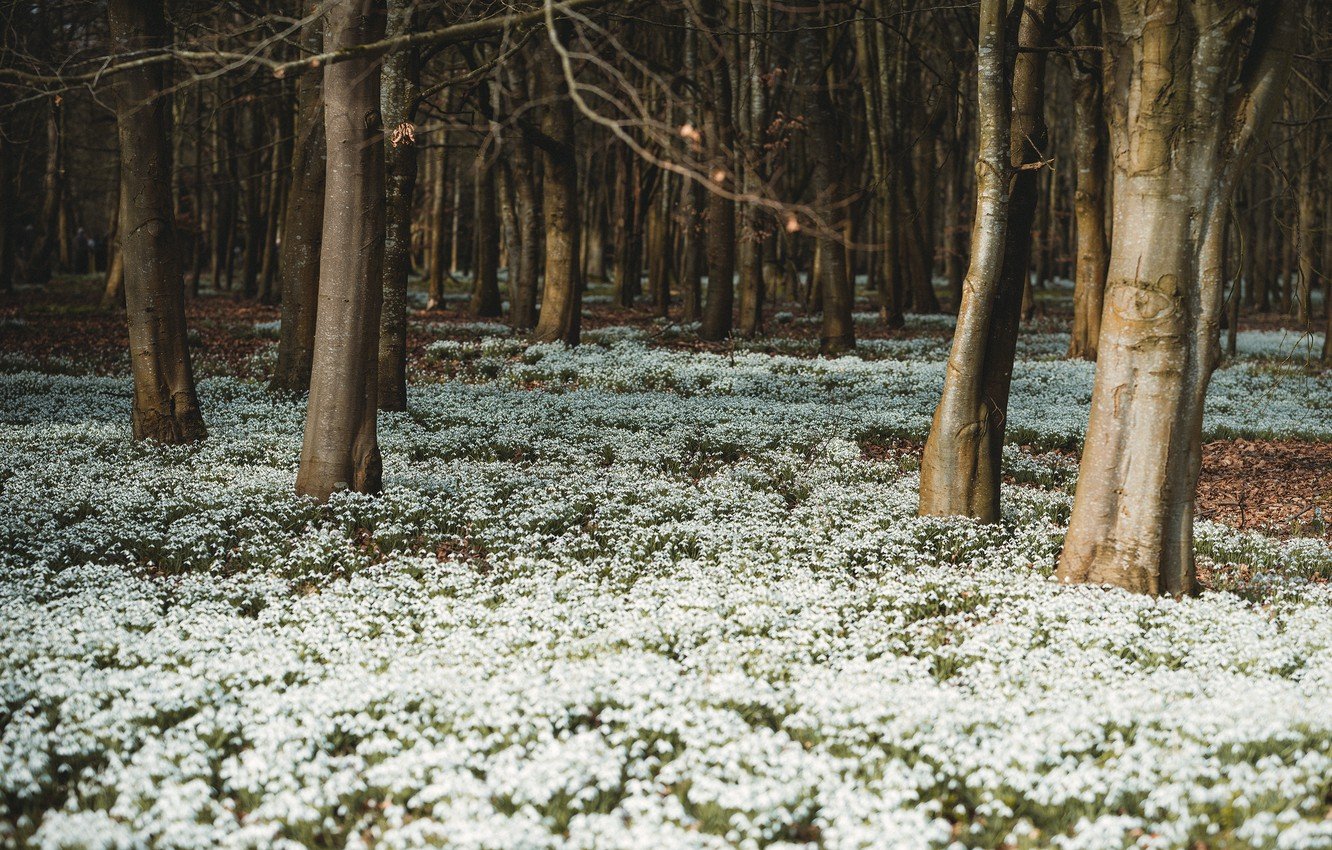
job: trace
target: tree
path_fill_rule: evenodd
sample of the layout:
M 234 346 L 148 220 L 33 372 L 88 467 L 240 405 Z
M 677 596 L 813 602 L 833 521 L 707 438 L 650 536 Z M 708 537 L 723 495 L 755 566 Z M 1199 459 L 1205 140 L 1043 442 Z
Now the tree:
M 1141 593 L 1190 593 L 1195 587 L 1193 540 L 1194 500 L 1199 469 L 1203 399 L 1219 354 L 1218 338 L 1223 296 L 1224 240 L 1234 188 L 1281 97 L 1289 67 L 1292 36 L 1299 9 L 1297 0 L 1203 0 L 1181 5 L 1170 14 L 1147 13 L 1134 0 L 1107 0 L 1104 5 L 1107 113 L 1113 153 L 1115 222 L 1092 406 L 1070 526 L 1057 571 L 1061 582 L 1111 584 Z
M 1090 49 L 1075 51 L 1071 59 L 1074 84 L 1074 147 L 1076 178 L 1074 207 L 1077 251 L 1074 287 L 1074 316 L 1068 357 L 1096 360 L 1109 255 L 1105 219 L 1106 137 L 1102 92 L 1102 64 L 1100 54 L 1100 32 L 1096 10 L 1087 10 L 1075 26 L 1075 39 L 1077 46 Z
M 717 191 L 710 191 L 707 198 L 705 217 L 706 260 L 708 280 L 699 335 L 703 340 L 718 341 L 730 336 L 733 327 L 734 281 L 736 263 L 735 206 L 734 201 Z M 715 34 L 701 41 L 710 47 L 710 63 L 706 74 L 711 99 L 705 106 L 703 134 L 709 157 L 710 181 L 720 187 L 734 182 L 733 152 L 732 91 L 726 52 L 722 46 L 719 32 L 726 15 L 719 0 L 706 0 L 703 24 Z
M 383 266 L 383 300 L 378 357 L 378 382 L 379 405 L 383 410 L 401 411 L 406 409 L 407 286 L 411 265 L 411 244 L 412 206 L 418 173 L 418 158 L 416 142 L 412 128 L 420 93 L 420 63 L 416 47 L 408 46 L 385 56 L 381 72 L 381 106 L 388 131 L 385 141 L 386 198 L 385 205 L 385 242 Z M 391 37 L 411 32 L 415 22 L 416 4 L 405 0 L 390 0 L 386 31 Z
M 539 342 L 561 341 L 576 346 L 580 337 L 582 290 L 579 264 L 580 218 L 577 211 L 577 161 L 574 149 L 573 107 L 554 43 L 542 46 L 537 62 L 540 92 L 547 101 L 534 142 L 540 148 L 544 172 L 543 211 L 545 223 L 545 275 L 539 320 L 531 338 Z M 550 38 L 559 38 L 559 32 L 550 31 Z
M 161 95 L 167 88 L 163 64 L 141 66 L 117 75 L 113 89 L 118 129 L 120 157 L 120 200 L 119 225 L 134 388 L 132 415 L 133 437 L 168 443 L 184 443 L 203 439 L 206 433 L 193 378 L 186 332 L 183 277 L 180 270 L 171 193 L 171 102 Z M 108 6 L 111 38 L 116 51 L 125 54 L 162 47 L 170 39 L 160 0 L 112 0 Z
M 823 313 L 820 348 L 823 353 L 840 354 L 855 347 L 855 332 L 852 317 L 854 293 L 840 236 L 845 227 L 846 202 L 841 163 L 844 155 L 840 148 L 835 115 L 823 71 L 826 65 L 821 31 L 805 26 L 798 35 L 802 68 L 814 76 L 808 83 L 807 121 L 812 145 L 812 182 L 817 206 L 823 211 L 828 222 L 825 230 L 818 235 L 819 243 L 817 276 L 822 290 Z
M 274 389 L 302 392 L 309 390 L 315 335 L 323 222 L 326 149 L 321 76 L 310 72 L 298 80 L 296 125 L 290 187 L 284 216 L 278 273 L 282 292 L 277 364 L 270 385 Z M 322 40 L 320 26 L 311 24 L 303 31 L 302 46 L 307 54 L 318 54 Z
M 998 521 L 1003 438 L 1023 291 L 1029 269 L 1032 224 L 1038 195 L 1036 173 L 1044 155 L 1045 136 L 1043 90 L 1050 0 L 1032 0 L 1024 10 L 1020 0 L 1011 8 L 1006 0 L 986 0 L 981 7 L 981 35 L 978 47 L 978 85 L 980 136 L 977 207 L 972 252 L 941 399 L 934 416 L 921 463 L 920 508 L 921 515 L 965 515 L 987 522 Z M 1013 60 L 1011 30 L 1020 19 L 1020 52 Z
M 377 363 L 385 231 L 384 150 L 382 131 L 379 59 L 364 54 L 323 68 L 323 92 L 327 157 L 318 303 L 310 393 L 296 492 L 323 500 L 342 488 L 371 494 L 381 488 L 381 462 L 376 433 L 378 400 Z M 334 0 L 327 7 L 325 51 L 345 50 L 380 39 L 386 26 L 384 0 Z

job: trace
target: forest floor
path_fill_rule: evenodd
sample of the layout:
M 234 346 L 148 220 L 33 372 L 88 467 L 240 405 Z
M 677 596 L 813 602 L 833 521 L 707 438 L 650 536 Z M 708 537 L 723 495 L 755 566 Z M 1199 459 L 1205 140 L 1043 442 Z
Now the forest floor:
M 1059 584 L 1051 578 L 1070 510 L 1095 367 L 1067 359 L 1067 293 L 1041 292 L 1039 317 L 1022 330 L 1010 404 L 1001 523 L 916 517 L 919 454 L 940 389 L 952 322 L 948 316 L 908 316 L 905 330 L 885 331 L 868 308 L 857 314 L 857 354 L 819 358 L 814 319 L 793 308 L 770 311 L 766 339 L 702 346 L 689 325 L 610 307 L 594 287 L 581 346 L 532 345 L 502 324 L 463 317 L 461 291 L 439 312 L 413 312 L 408 411 L 379 416 L 386 488 L 378 497 L 338 493 L 324 506 L 293 495 L 305 401 L 264 386 L 274 361 L 278 311 L 209 293 L 188 303 L 206 441 L 167 448 L 130 441 L 127 343 L 121 317 L 96 309 L 96 281 L 67 281 L 0 306 L 0 848 L 466 848 L 470 850 L 739 850 L 1332 848 L 1332 551 L 1328 531 L 1332 372 L 1316 364 L 1321 339 L 1270 316 L 1246 327 L 1209 386 L 1195 543 L 1202 594 L 1174 600 Z
M 1332 540 L 1332 442 L 1321 440 L 1235 438 L 1205 442 L 1197 494 L 1199 518 L 1218 520 L 1236 528 L 1278 535 L 1321 535 Z M 99 280 L 70 280 L 0 305 L 0 356 L 47 370 L 121 374 L 128 369 L 126 328 L 121 313 L 98 308 Z M 209 291 L 186 304 L 199 373 L 255 375 L 256 365 L 273 345 L 281 309 Z M 668 348 L 725 354 L 737 350 L 817 356 L 818 324 L 798 317 L 796 308 L 768 309 L 765 339 L 719 343 L 702 342 L 644 308 L 626 309 L 599 302 L 585 311 L 584 328 L 593 332 L 607 328 L 636 328 L 647 344 Z M 1262 350 L 1251 353 L 1278 366 L 1319 371 L 1320 332 L 1300 326 L 1292 316 L 1271 312 L 1243 316 L 1240 327 Z M 439 364 L 427 357 L 427 347 L 440 340 L 473 338 L 464 292 L 438 311 L 414 310 L 408 346 L 414 375 L 439 374 Z M 952 332 L 947 316 L 893 331 L 868 316 L 868 304 L 856 329 L 860 340 L 917 340 L 946 344 Z M 1065 291 L 1038 292 L 1038 318 L 1024 332 L 1044 333 L 1067 326 L 1072 304 Z M 894 448 L 918 455 L 923 443 L 906 441 Z M 608 302 L 607 296 L 593 296 L 592 301 Z M 1041 356 L 1057 356 L 1057 347 Z M 1076 450 L 1065 451 L 1076 463 Z

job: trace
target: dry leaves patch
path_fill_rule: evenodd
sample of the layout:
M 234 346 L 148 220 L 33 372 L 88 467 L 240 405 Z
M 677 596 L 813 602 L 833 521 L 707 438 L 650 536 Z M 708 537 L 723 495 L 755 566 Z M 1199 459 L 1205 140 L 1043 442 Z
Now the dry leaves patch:
M 1197 492 L 1198 517 L 1220 521 L 1238 528 L 1276 534 L 1332 537 L 1328 524 L 1332 516 L 1332 443 L 1289 440 L 1258 440 L 1238 439 L 1214 441 L 1202 447 L 1202 470 Z

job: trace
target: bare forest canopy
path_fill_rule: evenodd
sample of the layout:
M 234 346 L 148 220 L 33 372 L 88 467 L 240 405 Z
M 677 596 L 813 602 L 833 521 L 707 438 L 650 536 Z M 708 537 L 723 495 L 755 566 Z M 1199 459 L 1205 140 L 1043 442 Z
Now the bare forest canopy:
M 133 358 L 135 437 L 169 442 L 204 440 L 207 430 L 191 367 L 185 300 L 209 291 L 282 308 L 274 390 L 310 392 L 298 491 L 315 497 L 381 488 L 376 411 L 408 408 L 407 357 L 410 324 L 464 288 L 468 315 L 503 319 L 538 342 L 579 343 L 584 310 L 638 310 L 692 325 L 701 345 L 764 336 L 783 310 L 817 315 L 821 352 L 833 356 L 857 349 L 856 304 L 867 303 L 885 328 L 902 328 L 906 314 L 957 314 L 946 379 L 922 461 L 920 512 L 998 521 L 1005 425 L 1017 330 L 1051 287 L 1072 287 L 1070 357 L 1098 361 L 1080 486 L 1058 575 L 1066 582 L 1110 583 L 1153 594 L 1194 590 L 1192 531 L 1203 398 L 1222 349 L 1232 348 L 1242 315 L 1309 332 L 1325 326 L 1332 262 L 1332 4 L 1294 0 L 1043 0 L 787 2 L 768 0 L 524 1 L 290 0 L 5 0 L 0 6 L 0 283 L 7 299 L 66 275 L 96 275 L 105 282 L 104 309 L 125 309 Z M 587 287 L 605 284 L 610 304 L 594 305 Z

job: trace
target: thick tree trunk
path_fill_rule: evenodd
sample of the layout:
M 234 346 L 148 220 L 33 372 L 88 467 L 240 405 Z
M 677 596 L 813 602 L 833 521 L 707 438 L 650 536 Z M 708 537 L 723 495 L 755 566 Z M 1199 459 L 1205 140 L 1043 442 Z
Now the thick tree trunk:
M 1255 4 L 1231 0 L 1194 3 L 1187 14 L 1144 16 L 1135 1 L 1114 0 L 1105 4 L 1107 93 L 1115 168 L 1112 249 L 1090 419 L 1069 530 L 1057 570 L 1060 581 L 1116 585 L 1136 592 L 1181 594 L 1194 591 L 1193 524 L 1204 394 L 1218 355 L 1218 335 L 1223 292 L 1224 238 L 1234 186 L 1284 89 L 1296 3 L 1281 3 L 1253 17 Z
M 162 65 L 132 69 L 116 76 L 114 90 L 120 146 L 120 207 L 119 218 L 134 389 L 132 418 L 134 438 L 173 443 L 197 441 L 206 433 L 197 398 L 187 343 L 183 283 L 176 240 L 171 193 L 171 124 L 170 101 L 160 96 L 167 88 Z M 109 6 L 110 31 L 118 54 L 159 48 L 170 42 L 161 3 L 142 0 L 112 0 Z
M 314 346 L 320 272 L 319 266 L 323 225 L 326 148 L 321 74 L 301 75 L 298 83 L 296 124 L 290 188 L 284 214 L 278 273 L 282 292 L 277 364 L 270 385 L 272 389 L 303 392 L 309 389 Z M 318 25 L 310 25 L 303 37 L 303 48 L 308 53 L 320 53 L 321 42 Z
M 741 31 L 746 34 L 740 40 L 739 51 L 743 68 L 736 68 L 740 76 L 738 118 L 745 155 L 737 164 L 741 166 L 741 185 L 745 194 L 751 197 L 759 196 L 764 179 L 762 167 L 767 119 L 766 86 L 761 78 L 766 66 L 764 55 L 768 37 L 769 3 L 756 0 L 743 0 L 737 3 Z M 763 332 L 764 290 L 762 244 L 768 233 L 770 219 L 758 204 L 749 202 L 740 205 L 738 213 L 743 223 L 740 232 L 736 330 L 740 337 L 755 337 Z
M 42 199 L 37 240 L 28 257 L 24 275 L 26 282 L 33 285 L 43 285 L 50 280 L 59 240 L 60 226 L 59 221 L 63 190 L 63 158 L 62 109 L 60 97 L 53 97 L 50 101 L 46 124 L 46 151 L 42 185 Z
M 381 410 L 404 411 L 407 407 L 406 355 L 407 347 L 407 292 L 411 263 L 411 225 L 418 166 L 417 147 L 414 138 L 396 129 L 415 121 L 420 73 L 416 47 L 411 46 L 384 56 L 381 74 L 381 104 L 385 127 L 385 240 L 383 266 L 383 288 L 378 357 L 378 403 Z M 416 4 L 404 0 L 391 0 L 386 33 L 391 37 L 411 32 Z
M 580 337 L 582 289 L 579 263 L 580 221 L 577 208 L 577 161 L 574 146 L 573 107 L 556 53 L 552 46 L 544 45 L 538 64 L 542 96 L 548 100 L 540 120 L 541 148 L 544 171 L 543 209 L 545 224 L 545 275 L 539 320 L 531 338 L 538 342 L 562 342 L 576 346 Z
M 381 463 L 376 431 L 378 398 L 377 367 L 385 228 L 384 154 L 378 57 L 360 57 L 324 66 L 324 102 L 327 163 L 315 346 L 304 438 L 295 491 L 322 501 L 340 489 L 373 494 L 381 488 Z M 336 0 L 328 5 L 325 51 L 342 50 L 379 39 L 385 31 L 384 0 Z
M 1028 277 L 1032 224 L 1037 197 L 1036 170 L 1024 166 L 1040 162 L 1045 143 L 1043 103 L 1046 27 L 1049 0 L 1033 0 L 1023 13 L 1021 3 L 1011 12 L 1005 0 L 983 0 L 981 12 L 978 91 L 980 130 L 977 206 L 972 255 L 942 393 L 921 461 L 921 515 L 966 515 L 988 523 L 998 521 L 1003 437 L 1024 283 Z M 1010 129 L 1006 65 L 1012 37 L 1005 30 L 1014 14 L 1021 15 L 1020 45 L 1038 49 L 1018 55 L 1012 71 L 1012 121 Z
M 1075 30 L 1077 45 L 1093 49 L 1078 52 L 1072 57 L 1074 98 L 1074 147 L 1076 178 L 1074 208 L 1077 248 L 1074 288 L 1074 317 L 1068 357 L 1096 360 L 1109 256 L 1105 220 L 1106 131 L 1102 102 L 1102 65 L 1099 52 L 1100 29 L 1095 10 L 1082 17 Z

